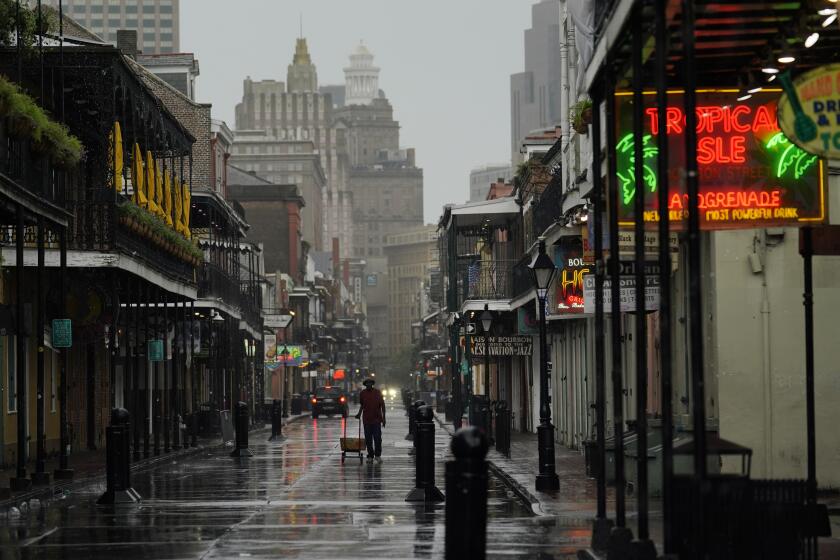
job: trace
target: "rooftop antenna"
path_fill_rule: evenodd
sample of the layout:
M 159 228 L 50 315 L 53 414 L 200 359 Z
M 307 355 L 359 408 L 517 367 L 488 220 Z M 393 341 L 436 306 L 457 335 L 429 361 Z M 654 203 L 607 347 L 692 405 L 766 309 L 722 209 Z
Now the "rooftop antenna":
M 299 38 L 303 38 L 303 16 L 301 11 L 299 17 L 300 23 L 300 27 Z

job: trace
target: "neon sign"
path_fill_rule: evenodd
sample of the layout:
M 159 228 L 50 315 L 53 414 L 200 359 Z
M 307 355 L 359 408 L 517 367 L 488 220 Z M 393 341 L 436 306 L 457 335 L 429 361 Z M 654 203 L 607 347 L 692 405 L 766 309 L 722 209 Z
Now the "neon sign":
M 697 158 L 701 192 L 699 201 L 701 227 L 706 230 L 760 227 L 820 222 L 825 220 L 825 173 L 822 160 L 793 144 L 780 130 L 776 118 L 777 90 L 765 90 L 742 102 L 735 102 L 735 92 L 728 90 L 708 90 L 697 92 Z M 645 206 L 644 221 L 652 225 L 659 220 L 657 197 L 659 178 L 656 172 L 659 134 L 663 129 L 669 136 L 669 185 L 668 202 L 669 216 L 675 229 L 683 228 L 688 215 L 688 202 L 684 184 L 684 150 L 683 139 L 686 123 L 681 92 L 669 92 L 673 105 L 667 108 L 664 127 L 659 121 L 653 92 L 646 92 L 645 99 L 642 146 Z M 619 93 L 617 107 L 618 141 L 616 145 L 617 175 L 620 202 L 618 212 L 621 226 L 633 225 L 635 191 L 635 140 L 632 130 L 632 98 L 629 93 Z
M 555 263 L 558 268 L 554 282 L 555 287 L 553 313 L 558 314 L 579 314 L 584 312 L 583 277 L 592 271 L 589 263 L 584 260 L 582 239 L 578 236 L 561 237 L 555 249 Z

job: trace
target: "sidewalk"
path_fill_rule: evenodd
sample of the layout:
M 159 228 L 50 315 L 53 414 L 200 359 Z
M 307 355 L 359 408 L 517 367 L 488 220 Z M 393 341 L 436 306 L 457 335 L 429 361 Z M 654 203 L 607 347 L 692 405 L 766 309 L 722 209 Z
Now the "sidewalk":
M 33 486 L 27 490 L 19 492 L 11 492 L 9 480 L 17 474 L 14 466 L 0 470 L 0 510 L 24 501 L 60 493 L 69 490 L 75 486 L 89 483 L 105 476 L 106 450 L 103 448 L 95 450 L 85 450 L 72 453 L 69 458 L 69 468 L 75 472 L 72 480 L 54 480 L 53 471 L 59 467 L 59 456 L 49 457 L 46 462 L 45 471 L 50 477 L 50 483 L 42 486 Z M 167 453 L 163 451 L 162 444 L 160 455 L 155 456 L 150 453 L 150 457 L 132 462 L 131 471 L 143 470 L 160 463 L 186 457 L 210 449 L 225 445 L 219 437 L 213 438 L 197 438 L 196 446 L 184 447 L 182 441 L 180 447 Z M 255 434 L 271 430 L 270 424 L 252 426 L 250 433 Z M 284 418 L 283 425 L 285 426 L 304 417 L 310 417 L 307 413 Z M 27 476 L 31 477 L 35 470 L 35 463 L 33 458 L 27 464 Z

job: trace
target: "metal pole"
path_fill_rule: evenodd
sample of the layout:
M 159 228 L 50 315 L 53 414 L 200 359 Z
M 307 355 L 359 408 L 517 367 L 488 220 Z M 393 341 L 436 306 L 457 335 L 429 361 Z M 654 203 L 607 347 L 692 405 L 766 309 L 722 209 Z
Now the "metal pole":
M 68 405 L 67 384 L 67 348 L 57 349 L 59 362 L 60 374 L 60 434 L 59 467 L 54 473 L 56 479 L 72 479 L 73 473 L 68 464 L 68 450 L 69 444 L 67 411 Z M 66 226 L 59 229 L 60 257 L 59 276 L 60 312 L 62 319 L 67 317 L 66 301 L 67 253 L 67 233 Z
M 162 404 L 160 396 L 160 390 L 158 362 L 151 362 L 152 368 L 152 396 L 153 402 L 152 411 L 153 443 L 153 452 L 155 456 L 160 455 L 160 424 L 161 408 Z M 158 307 L 160 300 L 160 288 L 156 286 L 154 292 L 154 311 L 151 318 L 154 324 L 153 331 L 153 337 L 156 342 L 159 335 L 158 320 L 159 311 Z
M 592 175 L 593 189 L 591 198 L 593 203 L 593 224 L 595 267 L 595 355 L 596 417 L 597 464 L 596 468 L 597 480 L 597 519 L 606 520 L 606 465 L 605 442 L 605 401 L 606 397 L 605 376 L 605 342 L 604 335 L 605 327 L 603 291 L 604 280 L 603 243 L 603 185 L 601 167 L 601 124 L 600 107 L 603 93 L 599 84 L 592 92 L 593 111 L 592 124 L 593 170 Z
M 169 292 L 163 291 L 163 361 L 162 365 L 163 373 L 163 387 L 161 391 L 161 405 L 164 409 L 163 420 L 164 450 L 167 453 L 171 451 L 171 437 L 170 433 L 173 427 L 172 423 L 174 418 L 172 405 L 174 400 L 171 395 L 174 390 L 174 383 L 172 367 L 172 362 L 169 358 L 170 347 L 168 334 L 169 330 Z
M 16 338 L 15 363 L 16 367 L 17 451 L 16 486 L 23 487 L 29 486 L 26 476 L 27 442 L 26 426 L 28 417 L 27 408 L 26 342 L 24 318 L 25 309 L 24 304 L 24 238 L 25 232 L 24 211 L 22 205 L 18 204 L 16 209 L 17 219 L 15 240 L 16 244 L 16 259 L 15 268 L 16 284 L 15 288 L 16 298 Z
M 132 378 L 133 392 L 132 422 L 133 428 L 133 459 L 136 461 L 140 459 L 140 439 L 142 420 L 143 416 L 141 412 L 143 403 L 140 390 L 140 381 L 142 369 L 141 365 L 140 342 L 140 306 L 142 299 L 142 280 L 138 277 L 135 281 L 135 298 L 134 313 L 133 317 L 134 321 L 133 372 Z
M 493 441 L 492 433 L 491 429 L 492 423 L 490 404 L 491 395 L 490 388 L 490 378 L 489 343 L 489 330 L 484 332 L 484 391 L 486 402 L 485 400 L 484 422 L 485 423 L 484 428 L 489 442 Z
M 459 332 L 460 326 L 457 318 L 450 327 L 451 385 L 453 400 L 453 426 L 455 430 L 460 429 L 462 424 L 463 403 L 462 403 L 460 367 L 458 360 L 459 354 L 458 350 Z
M 660 347 L 660 374 L 662 429 L 662 475 L 663 541 L 665 554 L 673 553 L 671 487 L 673 475 L 673 436 L 671 340 L 671 264 L 669 237 L 670 233 L 670 217 L 668 207 L 669 183 L 669 152 L 667 128 L 667 39 L 666 0 L 656 0 L 656 53 L 658 136 L 657 178 L 658 186 L 657 196 L 659 211 L 659 262 L 660 304 L 659 317 Z
M 46 455 L 45 409 L 45 358 L 44 354 L 45 340 L 44 336 L 46 305 L 45 296 L 45 243 L 44 220 L 40 215 L 37 219 L 37 269 L 36 278 L 37 312 L 36 332 L 37 348 L 36 364 L 37 372 L 36 429 L 37 433 L 36 456 L 36 470 L 33 476 L 33 483 L 49 483 L 49 476 L 45 473 Z M 39 20 L 40 18 L 40 1 L 39 3 Z
M 643 126 L 643 104 L 642 19 L 641 8 L 638 4 L 632 15 L 633 91 L 634 174 L 635 178 L 634 207 L 635 243 L 635 304 L 636 396 L 637 469 L 637 487 L 638 539 L 646 542 L 649 538 L 648 516 L 647 407 L 647 339 L 645 293 L 645 274 L 644 221 L 645 199 L 643 144 L 644 131 Z
M 202 391 L 202 387 L 199 381 L 195 366 L 194 345 L 194 336 L 195 314 L 194 300 L 190 300 L 190 348 L 189 353 L 190 359 L 189 372 L 191 381 L 192 405 L 192 426 L 190 442 L 191 446 L 195 447 L 197 443 L 199 397 Z
M 694 44 L 694 0 L 683 0 L 683 31 L 685 87 L 684 104 L 684 111 L 686 118 L 685 138 L 686 162 L 686 184 L 689 208 L 688 221 L 688 252 L 690 343 L 692 386 L 693 426 L 695 439 L 694 450 L 695 477 L 700 481 L 706 477 L 705 407 L 701 272 L 701 253 L 699 196 L 699 182 L 697 158 L 696 109 L 696 86 Z
M 609 264 L 611 297 L 611 335 L 612 357 L 611 371 L 612 387 L 614 442 L 615 482 L 616 492 L 616 525 L 621 528 L 625 527 L 625 482 L 624 465 L 622 361 L 621 335 L 620 280 L 618 261 L 618 251 L 619 245 L 617 208 L 619 203 L 619 197 L 616 174 L 615 91 L 614 76 L 612 72 L 612 60 L 606 64 L 606 129 L 609 173 L 608 185 L 610 252 Z
M 815 410 L 814 361 L 814 331 L 813 308 L 813 282 L 812 259 L 813 253 L 812 228 L 808 226 L 801 229 L 803 250 L 804 287 L 803 300 L 805 322 L 806 394 L 807 457 L 807 500 L 809 504 L 815 504 L 817 487 L 816 478 Z

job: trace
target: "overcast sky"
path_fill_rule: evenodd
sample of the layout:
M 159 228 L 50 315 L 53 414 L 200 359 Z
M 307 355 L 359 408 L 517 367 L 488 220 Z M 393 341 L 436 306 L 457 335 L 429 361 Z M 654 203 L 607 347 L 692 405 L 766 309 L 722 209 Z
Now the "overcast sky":
M 380 85 L 395 108 L 395 118 L 401 122 L 401 147 L 416 147 L 418 165 L 424 168 L 426 222 L 436 222 L 443 204 L 468 199 L 469 170 L 479 165 L 510 161 L 510 110 L 509 75 L 523 69 L 523 30 L 530 25 L 530 7 L 536 0 L 242 0 L 181 0 L 181 51 L 196 53 L 200 66 L 197 100 L 213 104 L 213 117 L 225 120 L 233 129 L 235 104 L 241 100 L 243 79 L 249 75 L 253 80 L 272 78 L 284 81 L 299 31 L 299 17 L 303 14 L 303 29 L 322 85 L 344 83 L 343 69 L 354 46 L 362 39 L 375 56 L 375 63 L 381 68 Z

